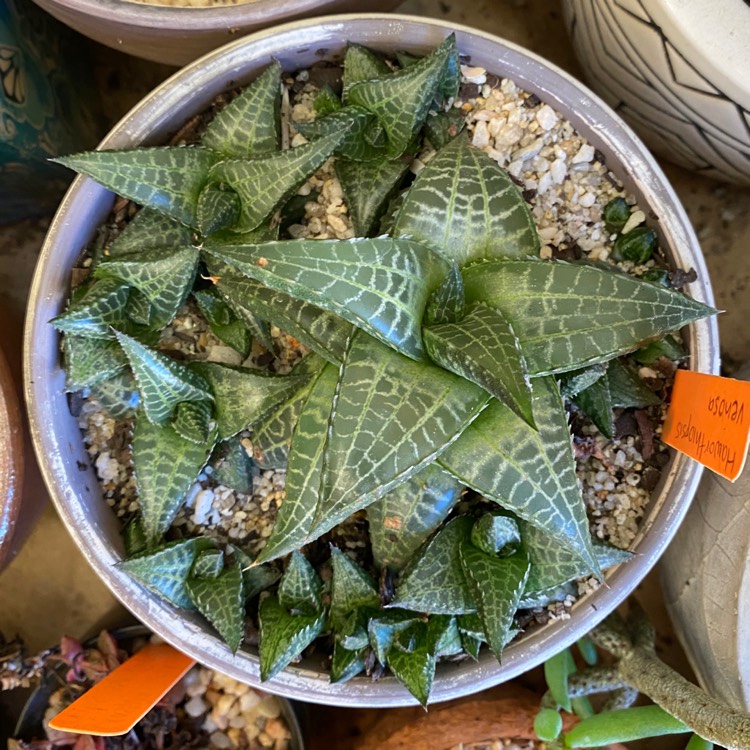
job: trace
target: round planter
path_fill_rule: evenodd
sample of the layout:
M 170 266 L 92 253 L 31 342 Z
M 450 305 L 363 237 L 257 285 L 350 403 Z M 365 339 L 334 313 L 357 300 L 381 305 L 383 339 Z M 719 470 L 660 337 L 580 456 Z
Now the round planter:
M 678 537 L 666 552 L 660 568 L 664 598 L 677 634 L 700 682 L 712 695 L 741 710 L 750 710 L 750 471 L 746 465 L 739 479 L 734 483 L 706 471 Z M 736 377 L 750 381 L 750 366 L 746 365 Z
M 417 17 L 363 14 L 301 22 L 254 35 L 228 46 L 175 75 L 126 116 L 101 145 L 108 149 L 163 142 L 190 116 L 202 110 L 221 90 L 251 80 L 273 57 L 289 70 L 320 60 L 318 51 L 325 49 L 328 59 L 341 59 L 346 40 L 389 52 L 406 48 L 418 53 L 434 48 L 449 32 L 456 31 L 459 50 L 492 72 L 514 80 L 563 114 L 600 151 L 643 207 L 657 217 L 662 245 L 677 265 L 696 268 L 699 280 L 689 287 L 690 295 L 710 304 L 712 297 L 707 272 L 691 227 L 675 195 L 649 152 L 606 106 L 579 83 L 545 61 L 489 34 Z M 69 413 L 59 355 L 59 338 L 48 321 L 61 310 L 69 294 L 69 270 L 112 206 L 113 195 L 89 179 L 77 178 L 52 223 L 34 279 L 25 334 L 27 396 L 36 448 L 59 513 L 85 555 L 122 602 L 152 629 L 205 664 L 253 684 L 259 684 L 258 655 L 241 649 L 234 657 L 199 617 L 173 608 L 150 594 L 115 567 L 124 552 L 115 517 L 102 499 L 76 421 Z M 701 468 L 685 456 L 675 455 L 665 469 L 637 538 L 635 559 L 610 573 L 607 584 L 575 606 L 570 620 L 553 622 L 528 634 L 505 650 L 502 666 L 488 652 L 476 663 L 445 664 L 439 669 L 432 691 L 433 703 L 475 692 L 524 672 L 576 640 L 613 609 L 633 590 L 659 557 L 681 521 L 700 478 Z M 280 673 L 265 689 L 313 702 L 347 705 L 391 706 L 415 703 L 406 690 L 391 676 L 375 682 L 363 677 L 332 686 L 316 662 L 303 662 Z M 718 336 L 715 321 L 707 320 L 688 328 L 685 339 L 694 369 L 716 373 L 718 366 Z
M 701 0 L 654 0 L 648 3 L 614 0 L 565 0 L 564 5 L 567 26 L 588 82 L 613 108 L 631 124 L 652 149 L 672 161 L 720 180 L 750 185 L 750 80 L 747 73 L 750 62 L 750 6 L 743 0 L 726 0 L 708 5 Z
M 94 40 L 118 50 L 156 62 L 178 66 L 187 64 L 200 56 L 248 33 L 289 21 L 328 14 L 366 10 L 373 11 L 387 11 L 396 7 L 402 0 L 257 0 L 250 0 L 244 4 L 210 7 L 181 7 L 140 3 L 132 0 L 34 0 L 56 18 Z

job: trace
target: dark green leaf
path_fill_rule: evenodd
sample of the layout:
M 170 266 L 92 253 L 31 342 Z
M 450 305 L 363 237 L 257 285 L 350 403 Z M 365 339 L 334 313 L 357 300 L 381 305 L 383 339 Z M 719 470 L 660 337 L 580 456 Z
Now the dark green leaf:
M 460 321 L 425 327 L 423 331 L 424 344 L 431 359 L 446 369 L 481 386 L 490 394 L 502 401 L 530 425 L 534 426 L 531 403 L 531 390 L 524 357 L 512 327 L 502 314 L 488 306 L 481 304 L 472 306 Z
M 345 620 L 348 614 L 364 608 L 380 608 L 380 597 L 377 589 L 371 578 L 363 569 L 337 548 L 333 547 L 331 551 L 332 578 L 331 589 L 330 619 L 334 629 L 338 629 Z
M 122 327 L 125 321 L 125 308 L 130 290 L 128 286 L 115 279 L 102 279 L 96 281 L 68 306 L 65 312 L 50 321 L 58 330 L 78 336 L 105 339 L 114 339 L 113 327 Z
M 211 403 L 207 401 L 195 401 L 178 403 L 175 409 L 172 425 L 176 432 L 184 438 L 192 442 L 203 445 L 208 442 L 212 432 L 215 428 L 212 418 L 212 410 Z
M 461 632 L 461 644 L 463 649 L 474 661 L 478 661 L 481 646 L 484 641 Z
M 198 444 L 182 437 L 173 427 L 156 425 L 141 417 L 136 420 L 132 443 L 132 457 L 145 534 L 150 544 L 156 542 L 169 528 L 173 519 L 184 501 L 185 495 L 204 465 L 213 446 L 213 442 Z
M 131 288 L 125 309 L 126 314 L 128 319 L 139 326 L 149 327 L 152 321 L 153 309 L 150 299 L 142 292 L 135 288 Z M 152 329 L 157 330 L 163 325 L 163 321 L 159 321 Z M 122 326 L 131 333 L 133 333 L 129 326 Z
M 160 595 L 177 606 L 193 610 L 194 606 L 186 590 L 186 581 L 198 552 L 211 548 L 215 544 L 205 536 L 169 543 L 158 549 L 123 561 L 119 564 L 119 568 L 150 590 Z
M 393 604 L 417 611 L 439 614 L 464 614 L 476 611 L 477 604 L 475 596 L 467 581 L 461 564 L 460 551 L 461 545 L 469 539 L 473 522 L 470 517 L 460 516 L 446 524 L 434 537 L 402 580 L 397 589 Z
M 558 706 L 569 713 L 571 710 L 571 706 L 568 685 L 568 680 L 570 672 L 570 652 L 566 649 L 551 657 L 544 663 L 544 671 L 545 677 L 550 693 Z
M 325 623 L 325 613 L 310 616 L 289 614 L 281 605 L 275 595 L 262 600 L 259 610 L 259 621 L 260 631 L 259 652 L 262 681 L 268 680 L 274 677 L 304 650 L 321 632 Z
M 317 93 L 313 102 L 313 107 L 317 117 L 322 117 L 338 110 L 343 106 L 340 98 L 329 84 L 324 84 Z
M 373 239 L 337 240 L 295 240 L 272 242 L 259 245 L 211 248 L 207 251 L 214 257 L 271 288 L 332 312 L 359 327 L 410 357 L 421 359 L 424 355 L 421 337 L 421 323 L 429 296 L 441 282 L 448 269 L 444 261 L 425 247 L 409 240 L 382 237 Z
M 127 224 L 119 235 L 111 242 L 106 251 L 105 257 L 112 260 L 117 259 L 121 256 L 132 256 L 143 251 L 149 251 L 157 249 L 187 247 L 193 243 L 193 234 L 189 228 L 175 220 L 168 217 L 151 208 L 144 207 Z
M 424 324 L 428 326 L 454 323 L 463 318 L 465 312 L 464 299 L 463 278 L 457 264 L 453 263 L 447 277 L 441 285 L 430 297 L 425 314 Z
M 460 545 L 460 558 L 464 574 L 471 587 L 483 625 L 489 647 L 499 660 L 504 647 L 511 637 L 514 615 L 525 586 L 529 571 L 529 561 L 525 552 L 518 552 L 510 556 L 502 558 L 484 552 L 465 540 Z
M 331 683 L 342 683 L 347 681 L 363 671 L 365 667 L 364 654 L 364 650 L 359 650 L 355 651 L 345 648 L 339 641 L 335 641 L 334 646 L 331 667 L 330 679 Z
M 388 655 L 398 635 L 411 629 L 423 620 L 415 613 L 402 610 L 393 610 L 371 619 L 368 624 L 368 632 L 371 645 L 379 662 L 386 666 L 388 659 Z
M 242 574 L 239 563 L 235 562 L 214 578 L 198 578 L 190 577 L 187 581 L 187 590 L 196 607 L 216 629 L 234 654 L 243 640 L 245 615 L 245 600 Z
M 228 545 L 239 562 L 242 570 L 244 592 L 246 601 L 248 601 L 274 584 L 280 578 L 281 574 L 273 565 L 260 565 L 254 564 L 252 558 L 248 555 L 240 548 L 233 545 Z
M 460 497 L 463 487 L 460 483 L 434 465 L 430 465 L 410 479 L 401 484 L 382 498 L 368 506 L 367 511 L 369 533 L 374 563 L 381 568 L 388 567 L 395 571 L 400 570 L 427 539 L 445 519 Z
M 633 355 L 633 359 L 638 362 L 645 365 L 652 365 L 662 356 L 674 361 L 679 361 L 685 359 L 687 354 L 680 343 L 673 336 L 665 336 L 664 338 L 652 342 L 638 350 Z M 679 294 L 676 291 L 671 294 Z
M 633 370 L 619 359 L 610 361 L 607 374 L 611 401 L 613 407 L 627 408 L 634 407 L 642 408 L 660 403 L 660 397 L 650 389 Z
M 619 232 L 623 228 L 630 216 L 630 207 L 623 197 L 616 197 L 608 202 L 603 211 L 603 217 L 607 231 L 611 233 Z
M 66 378 L 66 391 L 76 391 L 108 379 L 117 374 L 127 367 L 128 362 L 118 343 L 114 340 L 98 339 L 69 334 L 64 337 L 63 344 Z
M 251 495 L 253 488 L 253 462 L 239 438 L 235 436 L 218 444 L 211 457 L 210 462 L 212 469 L 211 476 L 217 483 L 243 494 Z
M 347 100 L 347 91 L 355 83 L 389 75 L 391 70 L 385 61 L 363 46 L 356 44 L 349 44 L 345 54 L 343 68 L 343 99 L 345 104 Z
M 429 697 L 435 672 L 436 660 L 435 655 L 431 652 L 426 623 L 417 623 L 413 628 L 414 644 L 410 650 L 403 650 L 395 646 L 388 651 L 388 666 L 394 675 L 424 707 Z
M 213 397 L 207 383 L 198 375 L 180 363 L 159 352 L 148 348 L 135 339 L 120 332 L 116 332 L 116 336 L 129 362 L 137 383 L 146 417 L 154 424 L 164 424 L 168 420 L 177 404 L 182 401 L 212 401 Z
M 261 370 L 233 367 L 211 362 L 194 362 L 190 368 L 208 382 L 215 401 L 215 411 L 220 440 L 235 435 L 270 413 L 294 393 L 308 379 L 304 376 L 292 375 L 274 375 Z
M 580 391 L 576 396 L 572 398 L 573 403 L 587 415 L 602 434 L 611 439 L 614 433 L 614 418 L 612 410 L 613 405 L 611 399 L 608 375 L 606 374 L 585 389 Z
M 215 117 L 202 137 L 202 145 L 218 152 L 227 157 L 255 156 L 275 152 L 279 149 L 280 134 L 281 66 L 275 59 L 264 71 Z
M 641 264 L 649 260 L 658 246 L 658 236 L 654 230 L 645 226 L 641 226 L 633 229 L 629 232 L 618 237 L 613 246 L 612 258 L 616 260 L 628 260 L 636 264 Z
M 560 378 L 560 385 L 561 395 L 566 398 L 574 397 L 579 393 L 592 385 L 606 374 L 610 363 L 601 363 L 592 366 L 563 373 Z
M 439 150 L 462 132 L 466 124 L 466 114 L 462 109 L 452 107 L 446 112 L 441 111 L 434 114 L 430 113 L 426 119 L 425 128 L 425 135 L 435 149 Z
M 430 650 L 436 657 L 445 656 L 452 656 L 460 654 L 463 650 L 461 639 L 461 635 L 457 625 L 456 617 L 447 615 L 431 615 L 428 624 L 428 635 L 430 646 Z
M 533 218 L 518 188 L 503 169 L 491 157 L 469 145 L 468 138 L 462 134 L 443 147 L 420 173 L 409 191 L 399 212 L 392 232 L 393 236 L 408 236 L 431 247 L 449 261 L 462 266 L 470 261 L 483 258 L 514 257 L 537 254 L 539 241 Z
M 213 184 L 209 184 L 200 193 L 196 209 L 196 225 L 203 235 L 208 235 L 223 229 L 231 228 L 237 223 L 241 210 L 241 204 L 239 196 L 231 190 L 225 190 Z
M 339 144 L 336 149 L 337 158 L 341 157 L 358 162 L 378 161 L 386 158 L 386 143 L 383 138 L 382 144 L 371 142 L 373 129 L 379 127 L 376 116 L 366 110 L 355 106 L 347 106 L 309 123 L 298 123 L 294 126 L 308 139 L 315 141 L 323 137 L 334 135 L 342 131 L 346 131 L 346 136 Z
M 210 169 L 219 157 L 207 148 L 192 147 L 164 147 L 135 149 L 124 151 L 96 151 L 55 159 L 59 163 L 92 178 L 117 194 L 153 209 L 191 227 L 197 227 L 196 208 L 199 194 L 206 182 Z
M 224 570 L 224 554 L 222 550 L 218 549 L 210 549 L 201 552 L 197 555 L 190 574 L 192 578 L 215 578 Z
M 224 301 L 216 288 L 212 287 L 207 290 L 192 291 L 201 312 L 206 319 L 213 333 L 220 339 L 240 353 L 244 359 L 249 355 L 251 346 L 251 336 L 243 322 L 239 320 L 231 309 Z
M 680 328 L 690 322 L 713 314 L 714 310 L 681 294 L 620 273 L 613 273 L 592 265 L 552 261 L 541 262 L 508 260 L 478 263 L 463 271 L 467 303 L 482 302 L 499 309 L 510 322 L 520 341 L 531 374 L 562 372 L 605 361 L 634 349 L 642 342 Z
M 136 517 L 128 523 L 123 532 L 123 539 L 126 553 L 126 557 L 133 557 L 146 551 L 148 543 L 141 520 Z
M 509 516 L 492 513 L 486 513 L 475 522 L 471 532 L 471 543 L 486 554 L 496 555 L 504 551 L 510 552 L 521 543 L 520 530 L 516 521 Z
M 278 590 L 279 603 L 294 614 L 308 615 L 322 611 L 322 582 L 312 566 L 304 555 L 300 551 L 296 551 L 291 554 L 287 568 L 282 577 Z
M 140 403 L 140 398 L 135 380 L 131 372 L 127 370 L 118 374 L 91 387 L 91 394 L 101 405 L 105 412 L 115 419 L 125 419 L 133 416 Z

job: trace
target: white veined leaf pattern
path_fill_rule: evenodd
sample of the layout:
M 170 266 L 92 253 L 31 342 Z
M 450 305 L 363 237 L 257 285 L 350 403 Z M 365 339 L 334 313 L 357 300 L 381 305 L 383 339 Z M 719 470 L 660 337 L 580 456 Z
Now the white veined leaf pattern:
M 117 279 L 99 279 L 89 286 L 69 304 L 65 312 L 50 321 L 59 331 L 72 335 L 103 339 L 111 339 L 115 337 L 113 327 L 122 327 L 125 323 L 125 308 L 130 292 L 130 287 Z

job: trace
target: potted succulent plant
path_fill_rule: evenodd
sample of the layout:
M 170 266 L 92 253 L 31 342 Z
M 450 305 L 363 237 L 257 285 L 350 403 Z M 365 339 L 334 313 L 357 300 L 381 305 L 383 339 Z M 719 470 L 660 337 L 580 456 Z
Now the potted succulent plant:
M 316 56 L 296 55 L 295 33 L 310 39 L 304 23 L 236 46 L 215 57 L 230 71 L 241 57 L 250 85 L 184 146 L 121 150 L 163 140 L 167 131 L 125 119 L 122 129 L 136 136 L 64 162 L 146 207 L 133 219 L 124 200 L 84 265 L 93 270 L 63 313 L 69 277 L 42 257 L 27 337 L 30 379 L 48 392 L 31 394 L 35 435 L 64 517 L 123 601 L 165 636 L 204 661 L 245 680 L 274 677 L 274 690 L 315 700 L 389 705 L 410 700 L 387 678 L 375 683 L 355 675 L 388 667 L 420 702 L 475 690 L 524 670 L 578 635 L 623 599 L 654 560 L 682 512 L 658 515 L 668 496 L 693 489 L 695 468 L 673 456 L 637 548 L 643 554 L 610 577 L 612 589 L 595 591 L 572 615 L 573 623 L 551 622 L 504 650 L 516 632 L 515 610 L 570 596 L 569 581 L 625 560 L 630 554 L 592 540 L 577 482 L 568 423 L 558 383 L 606 433 L 611 428 L 612 404 L 645 406 L 655 400 L 620 356 L 712 313 L 711 308 L 671 288 L 652 260 L 657 233 L 641 225 L 646 213 L 618 197 L 601 206 L 624 266 L 541 260 L 553 251 L 540 245 L 531 211 L 507 172 L 478 148 L 488 121 L 476 118 L 471 138 L 462 130 L 471 105 L 461 81 L 490 98 L 490 66 L 534 91 L 532 132 L 553 129 L 560 118 L 542 97 L 576 121 L 570 100 L 577 87 L 537 61 L 507 47 L 503 66 L 492 56 L 503 46 L 493 38 L 412 19 L 345 18 L 321 23 L 315 36 L 344 70 L 341 94 L 324 85 L 316 92 L 311 117 L 293 118 L 299 104 L 279 95 L 282 70 L 304 85 Z M 120 516 L 139 514 L 127 527 L 124 545 L 95 480 L 79 457 L 78 419 L 68 415 L 53 329 L 63 330 L 68 390 L 84 387 L 124 417 L 138 407 L 130 449 L 134 472 L 98 452 L 97 469 Z M 665 257 L 679 258 L 691 235 L 678 210 L 645 154 L 624 130 L 594 141 L 603 162 L 625 147 L 629 166 L 639 170 L 638 200 L 659 210 Z M 64 268 L 72 265 L 112 205 L 108 192 L 80 181 L 56 220 L 45 253 L 65 253 Z M 206 528 L 222 514 L 221 486 L 249 487 L 248 452 L 272 476 L 258 492 L 260 512 L 245 530 Z M 337 179 L 317 186 L 339 194 L 323 212 L 336 240 L 301 236 L 298 190 L 307 205 L 317 172 L 333 155 Z M 392 26 L 422 37 L 407 53 L 386 61 L 363 47 L 332 45 L 344 22 L 348 39 L 366 44 Z M 189 91 L 201 93 L 183 112 L 206 111 L 226 79 L 198 68 Z M 228 361 L 194 362 L 192 332 L 219 337 L 235 352 Z M 688 336 L 693 365 L 713 369 L 713 327 L 703 321 Z M 246 630 L 245 602 L 259 592 L 260 657 L 238 649 Z M 334 685 L 319 671 L 320 657 L 285 670 L 322 633 L 327 633 Z M 166 116 L 170 90 L 188 91 L 178 75 L 145 105 Z M 478 655 L 481 641 L 489 644 L 475 667 L 464 660 L 434 670 L 439 656 Z M 76 202 L 80 233 L 71 246 L 64 218 Z M 572 163 L 593 159 L 594 146 L 578 141 Z M 43 436 L 44 410 L 53 404 L 59 424 Z M 272 355 L 248 352 L 248 330 Z M 286 468 L 284 494 L 272 478 L 280 465 Z M 380 573 L 379 586 L 366 571 L 371 554 Z M 363 542 L 361 511 L 367 509 L 370 532 Z M 176 523 L 186 501 L 193 520 Z M 190 294 L 196 315 L 179 312 Z M 673 342 L 655 345 L 658 355 L 675 350 Z M 235 365 L 272 365 L 274 374 Z M 705 278 L 699 256 L 685 260 Z M 460 70 L 459 53 L 471 55 L 472 65 Z M 354 228 L 342 219 L 345 198 Z M 542 236 L 551 243 L 557 229 L 548 227 Z M 411 164 L 420 175 L 403 183 Z M 275 524 L 261 521 L 274 507 Z M 122 490 L 137 485 L 137 500 Z M 282 575 L 277 561 L 290 555 Z

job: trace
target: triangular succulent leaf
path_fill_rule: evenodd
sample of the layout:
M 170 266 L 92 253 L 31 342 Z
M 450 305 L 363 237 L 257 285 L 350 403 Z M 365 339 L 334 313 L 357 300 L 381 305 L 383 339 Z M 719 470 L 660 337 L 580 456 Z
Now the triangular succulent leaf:
M 437 657 L 444 656 L 453 656 L 461 653 L 462 649 L 460 632 L 457 625 L 457 620 L 455 616 L 445 615 L 431 615 L 428 622 L 428 634 L 430 651 Z
M 217 444 L 212 454 L 209 462 L 212 468 L 211 477 L 216 483 L 232 489 L 243 494 L 251 495 L 253 488 L 253 461 L 246 450 L 239 437 L 235 436 Z
M 457 480 L 434 465 L 430 465 L 368 507 L 367 512 L 369 534 L 374 563 L 380 568 L 387 567 L 395 571 L 402 569 L 414 554 L 445 519 L 460 497 L 464 487 Z
M 609 364 L 605 362 L 588 367 L 569 371 L 562 374 L 559 380 L 561 395 L 566 398 L 572 398 L 593 384 L 607 373 Z
M 462 132 L 466 124 L 466 114 L 462 109 L 452 107 L 447 111 L 441 111 L 428 114 L 425 124 L 425 136 L 436 150 L 441 149 Z
M 125 547 L 126 558 L 134 557 L 147 551 L 148 543 L 141 519 L 135 516 L 127 525 L 123 531 L 123 539 Z
M 203 551 L 197 555 L 190 574 L 194 578 L 215 578 L 224 570 L 224 554 L 223 550 L 217 548 Z
M 209 235 L 215 232 L 232 227 L 237 223 L 241 210 L 241 204 L 239 196 L 231 190 L 225 190 L 214 184 L 208 184 L 200 193 L 196 208 L 196 223 L 197 227 L 203 235 Z
M 225 302 L 216 288 L 212 287 L 205 290 L 194 290 L 192 293 L 202 314 L 206 319 L 214 335 L 233 348 L 244 358 L 248 357 L 253 339 L 245 325 Z
M 212 404 L 208 401 L 184 401 L 177 404 L 174 414 L 172 425 L 176 432 L 189 441 L 202 445 L 206 444 L 211 439 L 212 444 L 215 440 L 215 435 L 211 438 L 212 434 L 215 430 L 215 426 L 212 420 Z
M 500 310 L 510 322 L 521 344 L 531 374 L 536 375 L 561 372 L 606 361 L 636 348 L 643 342 L 714 313 L 713 309 L 682 294 L 621 273 L 612 273 L 593 265 L 560 261 L 532 261 L 510 260 L 479 263 L 463 270 L 467 303 L 483 302 Z
M 377 659 L 381 664 L 386 665 L 388 660 L 388 655 L 397 636 L 409 630 L 422 621 L 421 616 L 415 613 L 403 610 L 394 609 L 370 619 L 368 626 L 368 634 L 370 642 Z
M 281 579 L 278 590 L 279 603 L 293 614 L 313 614 L 322 610 L 322 596 L 323 584 L 312 565 L 300 551 L 294 551 L 291 556 L 287 567 Z
M 274 584 L 281 577 L 281 573 L 274 565 L 256 565 L 251 557 L 240 548 L 234 545 L 229 545 L 229 547 L 241 566 L 243 579 L 244 593 L 247 602 Z
M 124 419 L 132 417 L 140 405 L 140 396 L 135 379 L 130 370 L 125 370 L 90 387 L 92 396 L 97 400 L 107 414 L 116 419 Z
M 117 341 L 104 339 L 96 339 L 68 334 L 63 341 L 63 348 L 66 377 L 66 390 L 75 391 L 91 386 L 108 379 L 125 369 L 129 364 Z
M 194 239 L 193 232 L 183 224 L 149 207 L 144 207 L 131 219 L 116 238 L 110 242 L 103 257 L 109 259 L 117 259 L 121 256 L 132 256 L 140 252 L 162 248 L 175 248 L 191 246 Z
M 471 543 L 486 554 L 495 555 L 505 551 L 512 552 L 521 542 L 519 526 L 515 519 L 509 516 L 498 513 L 485 513 L 475 522 L 471 532 Z
M 572 398 L 573 403 L 586 414 L 605 437 L 612 438 L 614 433 L 614 418 L 612 410 L 613 406 L 611 401 L 608 374 L 606 374 Z
M 389 75 L 392 71 L 385 61 L 368 49 L 358 44 L 349 44 L 344 57 L 342 81 L 343 85 L 343 102 L 347 103 L 347 90 L 355 83 Z
M 365 666 L 364 653 L 364 649 L 356 650 L 351 650 L 344 647 L 337 639 L 334 643 L 331 667 L 330 680 L 333 684 L 346 682 L 364 670 Z
M 435 655 L 430 646 L 427 623 L 421 622 L 415 624 L 410 634 L 413 639 L 409 650 L 398 648 L 398 639 L 388 653 L 388 665 L 392 673 L 409 691 L 419 702 L 422 706 L 426 706 L 434 678 L 436 663 Z
M 331 551 L 331 560 L 332 570 L 330 616 L 333 628 L 338 630 L 350 613 L 365 608 L 379 608 L 380 598 L 377 588 L 371 578 L 363 569 L 337 548 L 333 547 Z
M 322 117 L 338 110 L 343 106 L 340 98 L 331 85 L 326 83 L 318 91 L 313 101 L 313 108 L 317 117 Z
M 428 326 L 454 323 L 462 318 L 465 313 L 463 278 L 456 262 L 451 265 L 450 271 L 443 282 L 430 297 L 425 313 L 424 324 Z
M 381 160 L 386 157 L 386 143 L 384 139 L 381 145 L 371 142 L 373 128 L 379 127 L 376 116 L 362 108 L 354 106 L 348 106 L 308 123 L 297 123 L 296 128 L 307 138 L 314 141 L 338 133 L 343 129 L 347 132 L 346 136 L 338 145 L 335 152 L 338 157 L 359 162 L 369 162 Z
M 642 408 L 659 404 L 660 400 L 657 394 L 652 391 L 630 367 L 618 359 L 610 360 L 607 373 L 611 403 L 613 408 L 628 408 L 633 407 Z
M 117 279 L 99 279 L 90 285 L 68 305 L 65 312 L 50 321 L 60 331 L 71 335 L 103 339 L 114 339 L 113 327 L 122 327 L 125 323 L 125 307 L 130 291 L 130 287 Z

